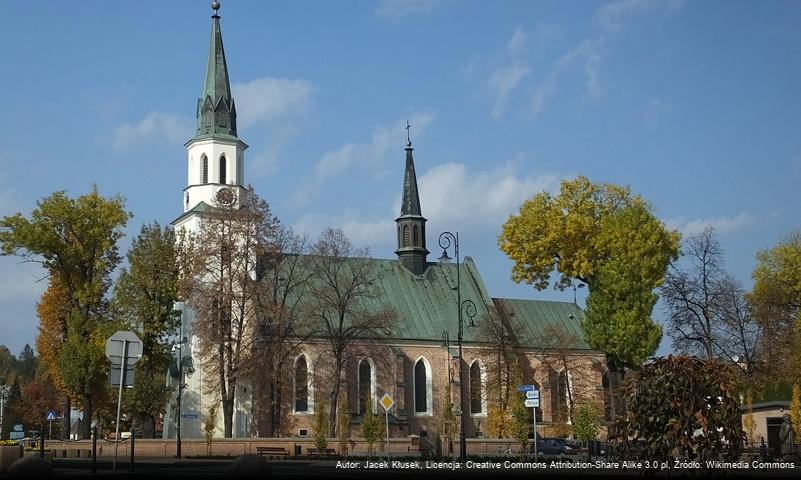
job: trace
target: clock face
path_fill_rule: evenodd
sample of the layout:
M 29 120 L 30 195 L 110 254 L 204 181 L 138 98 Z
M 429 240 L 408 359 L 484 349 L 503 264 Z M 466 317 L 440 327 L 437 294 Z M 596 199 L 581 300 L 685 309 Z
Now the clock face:
M 229 188 L 224 187 L 219 189 L 216 193 L 216 199 L 219 204 L 223 206 L 230 206 L 234 204 L 236 198 L 234 192 Z

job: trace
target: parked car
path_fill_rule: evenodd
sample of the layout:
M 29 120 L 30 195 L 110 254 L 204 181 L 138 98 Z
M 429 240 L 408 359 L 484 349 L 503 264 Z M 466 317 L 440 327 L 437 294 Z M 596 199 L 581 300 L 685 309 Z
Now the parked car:
M 537 450 L 539 454 L 554 455 L 563 455 L 567 454 L 569 450 L 563 439 L 555 438 L 539 438 L 537 444 Z

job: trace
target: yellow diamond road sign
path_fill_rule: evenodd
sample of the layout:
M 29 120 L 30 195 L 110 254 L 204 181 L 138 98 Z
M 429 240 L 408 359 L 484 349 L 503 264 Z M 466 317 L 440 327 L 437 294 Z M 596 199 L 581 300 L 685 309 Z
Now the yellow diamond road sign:
M 391 397 L 389 394 L 384 394 L 384 395 L 380 400 L 379 402 L 382 406 L 387 412 L 394 406 L 395 402 Z

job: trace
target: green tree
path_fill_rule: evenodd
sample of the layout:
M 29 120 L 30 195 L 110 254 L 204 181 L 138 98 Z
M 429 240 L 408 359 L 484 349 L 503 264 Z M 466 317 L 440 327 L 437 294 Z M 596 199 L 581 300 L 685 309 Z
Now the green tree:
M 34 351 L 29 344 L 26 343 L 18 357 L 17 364 L 17 371 L 21 379 L 22 383 L 27 383 L 33 380 L 38 366 L 38 359 Z
M 795 232 L 771 249 L 760 251 L 757 255 L 757 265 L 753 272 L 754 284 L 749 300 L 754 307 L 756 318 L 763 330 L 760 348 L 761 352 L 759 364 L 765 367 L 762 373 L 762 391 L 782 391 L 785 400 L 790 390 L 789 385 L 801 385 L 801 232 Z
M 33 425 L 25 425 L 23 418 L 22 409 L 24 406 L 19 379 L 18 375 L 14 375 L 13 380 L 9 383 L 9 387 L 6 399 L 3 423 L 3 430 L 0 434 L 0 438 L 7 438 L 14 425 L 22 424 L 27 428 L 33 427 Z
M 376 415 L 369 401 L 366 407 L 362 422 L 362 434 L 368 445 L 368 456 L 373 456 L 374 452 L 373 445 L 382 438 L 383 426 L 380 416 Z
M 122 322 L 135 330 L 143 343 L 143 354 L 136 366 L 136 371 L 134 388 L 126 393 L 126 411 L 133 414 L 145 438 L 155 438 L 155 420 L 167 404 L 170 391 L 164 381 L 166 369 L 171 360 L 168 336 L 177 330 L 181 313 L 173 307 L 178 300 L 178 270 L 176 240 L 172 230 L 153 223 L 142 227 L 140 234 L 133 242 L 127 256 L 129 266 L 121 271 L 114 293 L 113 305 Z
M 3 255 L 14 255 L 42 265 L 48 274 L 58 276 L 66 291 L 70 309 L 67 321 L 68 339 L 65 344 L 60 364 L 71 371 L 63 371 L 65 383 L 71 394 L 83 397 L 84 418 L 92 419 L 92 400 L 94 391 L 102 385 L 106 371 L 104 358 L 96 354 L 98 328 L 107 323 L 108 304 L 106 294 L 111 283 L 111 273 L 120 261 L 117 245 L 130 214 L 124 210 L 124 202 L 121 197 L 103 198 L 95 186 L 89 193 L 74 199 L 59 191 L 39 201 L 29 218 L 20 214 L 4 217 L 0 223 L 0 250 Z M 81 437 L 88 438 L 90 421 L 82 422 Z
M 523 395 L 517 392 L 510 396 L 510 405 L 512 413 L 512 436 L 518 443 L 521 447 L 523 452 L 528 448 L 529 422 L 528 409 L 525 407 L 524 402 Z
M 661 221 L 655 217 L 652 207 L 639 196 L 632 195 L 629 188 L 610 184 L 596 184 L 581 176 L 571 180 L 563 181 L 558 196 L 543 192 L 524 202 L 518 213 L 507 220 L 499 238 L 499 246 L 515 263 L 512 269 L 512 280 L 529 283 L 539 290 L 546 289 L 551 282 L 552 272 L 557 271 L 560 276 L 554 286 L 559 289 L 585 285 L 589 287 L 586 317 L 582 324 L 587 342 L 607 355 L 613 387 L 620 383 L 620 376 L 625 368 L 637 367 L 656 351 L 662 335 L 661 328 L 652 321 L 651 314 L 658 297 L 653 292 L 662 282 L 669 264 L 678 256 L 680 236 L 678 232 L 667 230 Z
M 327 439 L 328 427 L 328 407 L 327 403 L 324 399 L 320 399 L 315 405 L 315 410 L 313 423 L 314 433 L 314 443 L 318 453 L 318 455 L 322 455 L 325 451 L 328 445 Z
M 574 435 L 583 442 L 587 442 L 596 439 L 599 433 L 601 418 L 601 414 L 597 405 L 593 404 L 583 404 L 578 407 L 573 426 Z

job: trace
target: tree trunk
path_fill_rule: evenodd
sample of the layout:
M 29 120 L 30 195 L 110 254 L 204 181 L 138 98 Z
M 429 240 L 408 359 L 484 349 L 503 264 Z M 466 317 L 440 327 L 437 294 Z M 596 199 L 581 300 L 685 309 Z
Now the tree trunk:
M 86 393 L 88 394 L 84 394 L 83 403 L 83 419 L 80 423 L 80 427 L 78 435 L 79 439 L 86 439 L 90 438 L 91 427 L 92 417 L 92 397 L 90 393 Z
M 62 405 L 63 410 L 61 422 L 61 436 L 62 440 L 69 440 L 71 431 L 71 403 L 69 395 L 65 395 L 63 401 Z
M 329 407 L 329 429 L 328 436 L 334 436 L 336 431 L 337 415 L 337 408 L 340 386 L 340 378 L 339 373 L 341 369 L 337 369 L 336 378 L 333 389 L 331 395 L 331 401 Z
M 609 366 L 610 412 L 612 424 L 617 422 L 617 416 L 623 414 L 625 411 L 624 392 L 622 391 L 622 387 L 625 377 L 625 369 L 610 361 Z
M 224 396 L 222 400 L 223 413 L 224 427 L 224 438 L 232 438 L 233 436 L 233 398 L 229 398 L 228 396 Z
M 155 420 L 154 416 L 150 415 L 143 415 L 141 419 L 141 423 L 140 428 L 141 428 L 142 438 L 155 438 Z

